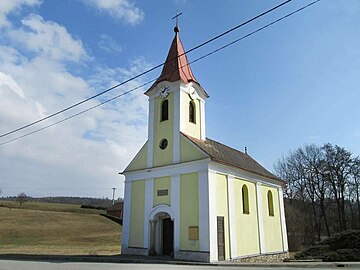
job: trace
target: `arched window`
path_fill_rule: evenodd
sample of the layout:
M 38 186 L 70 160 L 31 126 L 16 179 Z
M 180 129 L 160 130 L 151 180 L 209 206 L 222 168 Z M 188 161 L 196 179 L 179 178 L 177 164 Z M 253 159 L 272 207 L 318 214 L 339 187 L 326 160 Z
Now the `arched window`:
M 244 184 L 242 187 L 242 202 L 243 210 L 243 214 L 249 214 L 249 200 L 248 189 L 246 185 Z
M 269 216 L 274 216 L 274 212 L 273 197 L 272 192 L 269 190 L 267 193 L 268 208 Z
M 196 116 L 195 112 L 196 114 L 195 107 L 195 103 L 192 101 L 190 101 L 189 104 L 189 122 L 194 123 L 195 123 L 196 117 L 194 116 Z
M 168 120 L 168 100 L 164 100 L 161 105 L 161 115 L 160 119 L 162 119 L 159 121 L 163 121 Z

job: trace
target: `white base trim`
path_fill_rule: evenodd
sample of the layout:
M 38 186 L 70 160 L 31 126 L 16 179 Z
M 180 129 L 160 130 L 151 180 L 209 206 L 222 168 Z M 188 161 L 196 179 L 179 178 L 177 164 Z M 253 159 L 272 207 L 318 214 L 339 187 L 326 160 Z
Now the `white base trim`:
M 148 249 L 144 248 L 138 248 L 128 247 L 130 248 L 126 248 L 120 253 L 127 255 L 137 255 L 148 256 L 149 252 Z
M 195 251 L 186 251 L 180 250 L 175 252 L 174 257 L 176 259 L 190 261 L 206 262 L 210 262 L 210 254 L 209 252 Z

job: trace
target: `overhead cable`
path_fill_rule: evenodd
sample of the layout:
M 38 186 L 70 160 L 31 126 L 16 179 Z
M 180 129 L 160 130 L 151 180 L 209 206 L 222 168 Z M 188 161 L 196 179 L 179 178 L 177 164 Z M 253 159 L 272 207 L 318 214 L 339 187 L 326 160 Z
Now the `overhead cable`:
M 101 106 L 123 96 L 156 81 L 156 78 L 132 89 L 122 93 L 110 99 L 104 101 L 96 105 L 84 110 L 65 118 L 61 120 L 45 126 L 36 130 L 3 142 L 0 145 L 4 145 L 23 138 L 51 127 L 71 119 L 84 113 Z M 251 36 L 256 33 L 269 27 L 303 10 L 320 1 L 321 0 L 316 0 L 294 11 L 259 28 L 233 41 L 198 58 L 192 61 L 187 64 L 180 67 L 181 68 L 191 64 L 199 61 L 230 46 L 246 38 Z
M 15 129 L 7 132 L 0 135 L 0 138 L 4 137 L 24 129 L 46 120 L 69 110 L 89 101 L 104 94 L 113 90 L 123 85 L 155 70 L 162 66 L 168 62 L 172 61 L 178 57 L 191 52 L 202 47 L 207 44 L 222 37 L 239 28 L 244 26 L 265 15 L 285 5 L 293 0 L 287 0 L 276 6 L 244 22 L 239 24 L 224 32 L 198 45 L 183 53 L 176 57 L 170 59 L 147 70 L 132 77 L 105 90 L 87 98 L 67 107 L 49 115 L 44 117 L 25 125 Z

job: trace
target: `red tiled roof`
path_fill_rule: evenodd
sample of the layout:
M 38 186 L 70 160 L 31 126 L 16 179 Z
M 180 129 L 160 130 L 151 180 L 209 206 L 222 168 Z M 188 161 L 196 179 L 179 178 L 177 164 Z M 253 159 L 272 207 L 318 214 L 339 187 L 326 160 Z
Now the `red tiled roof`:
M 175 31 L 175 36 L 173 40 L 165 63 L 162 70 L 161 74 L 156 81 L 145 93 L 146 94 L 152 90 L 158 83 L 165 80 L 171 82 L 179 81 L 180 80 L 185 83 L 194 82 L 200 85 L 197 81 L 193 74 L 186 55 L 181 41 L 179 37 L 178 32 Z

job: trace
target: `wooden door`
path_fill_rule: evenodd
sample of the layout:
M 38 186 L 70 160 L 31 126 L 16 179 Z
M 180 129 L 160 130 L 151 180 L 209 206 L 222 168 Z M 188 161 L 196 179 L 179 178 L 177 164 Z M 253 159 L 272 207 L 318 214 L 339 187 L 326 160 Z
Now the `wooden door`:
M 218 251 L 218 260 L 221 261 L 225 260 L 225 244 L 224 225 L 224 217 L 217 216 L 217 233 Z
M 163 251 L 163 255 L 172 256 L 173 256 L 173 238 L 174 226 L 173 222 L 170 218 L 167 218 L 163 219 L 163 233 L 162 237 Z

